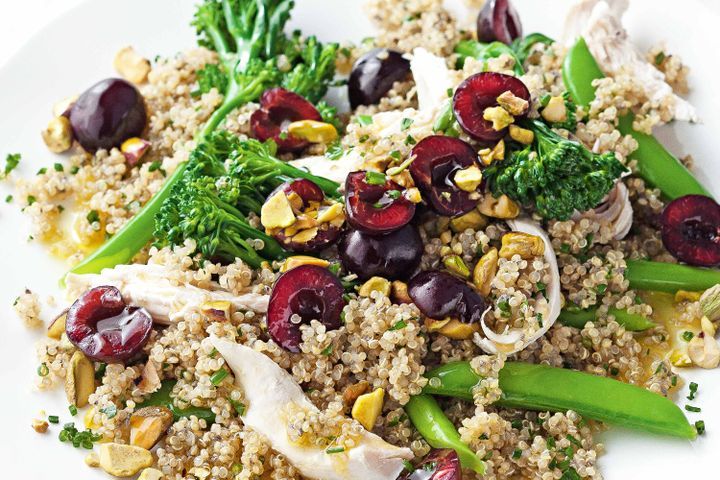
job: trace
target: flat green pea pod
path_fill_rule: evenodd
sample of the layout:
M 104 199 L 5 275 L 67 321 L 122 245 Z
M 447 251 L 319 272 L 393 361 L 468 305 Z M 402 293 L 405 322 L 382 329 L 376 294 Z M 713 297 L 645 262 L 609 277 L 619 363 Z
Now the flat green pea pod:
M 153 406 L 163 406 L 167 408 L 173 413 L 175 421 L 182 417 L 187 417 L 194 416 L 205 421 L 209 424 L 215 423 L 215 414 L 209 408 L 195 407 L 191 407 L 184 409 L 180 409 L 176 407 L 171 396 L 172 391 L 176 383 L 176 380 L 166 380 L 162 382 L 160 389 L 153 393 L 144 401 L 136 406 L 139 408 Z
M 660 189 L 665 196 L 671 199 L 690 194 L 697 194 L 712 197 L 709 193 L 693 176 L 654 136 L 635 131 L 632 127 L 634 115 L 630 113 L 619 119 L 618 130 L 624 135 L 631 135 L 638 143 L 638 149 L 628 158 L 637 160 L 638 174 L 650 184 Z M 587 108 L 595 97 L 595 88 L 592 84 L 593 81 L 604 77 L 604 75 L 590 52 L 584 39 L 580 37 L 567 53 L 563 63 L 562 72 L 564 84 L 575 102 Z
M 629 280 L 631 289 L 674 293 L 679 290 L 694 291 L 702 291 L 720 283 L 720 270 L 689 266 L 685 265 L 639 260 L 628 260 L 624 277 Z
M 447 418 L 435 399 L 429 395 L 422 394 L 411 397 L 405 408 L 408 417 L 418 431 L 432 448 L 448 448 L 456 451 L 463 467 L 471 469 L 481 475 L 485 474 L 486 465 L 466 444 L 461 441 L 459 433 L 451 421 Z
M 608 378 L 571 370 L 542 365 L 508 361 L 500 372 L 498 382 L 503 394 L 497 404 L 504 407 L 543 411 L 565 411 L 572 410 L 587 418 L 653 433 L 691 439 L 697 437 L 696 429 L 688 422 L 680 408 L 667 398 L 639 387 Z M 424 390 L 426 394 L 449 396 L 472 401 L 472 391 L 481 379 L 473 370 L 468 362 L 453 362 L 434 369 L 426 375 L 430 380 Z
M 650 319 L 641 315 L 628 313 L 627 310 L 622 309 L 610 308 L 607 313 L 615 317 L 615 321 L 629 331 L 643 331 L 658 326 Z M 557 319 L 564 325 L 582 329 L 588 322 L 594 321 L 597 317 L 597 308 L 586 309 L 572 308 L 564 308 Z

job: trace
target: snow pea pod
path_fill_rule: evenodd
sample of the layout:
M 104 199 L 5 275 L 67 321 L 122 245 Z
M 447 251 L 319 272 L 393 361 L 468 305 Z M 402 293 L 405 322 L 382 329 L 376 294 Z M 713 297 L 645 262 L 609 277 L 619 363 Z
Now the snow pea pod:
M 497 404 L 505 407 L 544 411 L 562 411 L 572 410 L 587 418 L 624 426 L 648 432 L 690 439 L 696 438 L 697 431 L 687 420 L 679 407 L 667 398 L 639 387 L 608 378 L 571 370 L 541 365 L 508 361 L 500 372 L 498 381 L 503 394 Z M 427 394 L 449 396 L 472 401 L 472 391 L 481 379 L 472 369 L 468 362 L 453 362 L 436 368 L 426 375 L 431 379 L 423 392 Z
M 689 266 L 685 265 L 639 260 L 628 260 L 626 270 L 624 274 L 625 278 L 629 280 L 630 287 L 637 290 L 656 291 L 674 293 L 679 290 L 696 291 L 704 290 L 720 283 L 720 270 Z
M 614 316 L 617 323 L 623 326 L 629 331 L 642 331 L 658 326 L 650 319 L 641 315 L 628 313 L 627 310 L 622 309 L 610 308 L 607 313 Z M 597 308 L 584 309 L 566 308 L 561 311 L 558 320 L 564 325 L 579 328 L 583 328 L 587 322 L 595 321 L 597 317 Z
M 638 174 L 650 184 L 660 189 L 666 197 L 673 199 L 690 194 L 697 194 L 712 197 L 709 193 L 676 157 L 671 154 L 654 136 L 635 131 L 632 126 L 634 116 L 631 112 L 619 118 L 618 129 L 623 135 L 630 135 L 638 142 L 638 149 L 629 156 L 637 161 Z M 604 78 L 603 74 L 588 48 L 584 39 L 580 37 L 567 53 L 563 63 L 562 72 L 563 80 L 566 88 L 575 102 L 587 108 L 595 97 L 595 88 L 592 84 L 593 80 Z
M 472 469 L 482 476 L 485 472 L 486 465 L 466 444 L 461 441 L 459 433 L 451 421 L 447 418 L 435 399 L 429 395 L 422 394 L 411 397 L 405 408 L 408 417 L 418 431 L 432 448 L 449 448 L 456 451 L 463 467 Z

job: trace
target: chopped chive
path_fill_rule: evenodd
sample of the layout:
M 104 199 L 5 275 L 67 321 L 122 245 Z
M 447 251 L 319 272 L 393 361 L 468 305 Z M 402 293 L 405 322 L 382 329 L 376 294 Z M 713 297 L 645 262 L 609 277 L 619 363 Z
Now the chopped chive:
M 570 434 L 567 434 L 566 437 L 568 440 L 579 448 L 582 448 L 582 444 L 577 438 Z
M 389 156 L 397 160 L 401 159 L 402 157 L 402 156 L 401 152 L 397 150 L 394 150 L 389 153 Z
M 677 375 L 673 375 L 671 378 L 671 384 L 674 388 L 677 384 Z
M 329 345 L 322 350 L 321 353 L 323 356 L 327 356 L 331 355 L 333 351 L 333 346 L 331 345 L 333 344 Z
M 515 459 L 519 459 L 522 455 L 522 450 L 518 448 L 517 448 L 513 451 L 512 458 Z
M 88 222 L 88 223 L 92 224 L 99 221 L 100 219 L 99 214 L 96 210 L 92 210 L 87 214 L 86 218 Z
M 342 157 L 343 153 L 344 153 L 343 148 L 339 140 L 337 140 L 329 145 L 326 151 L 325 155 L 328 159 L 333 160 L 337 160 Z
M 37 175 L 41 175 L 46 173 L 47 172 L 47 168 L 45 167 L 43 167 L 38 170 Z
M 705 422 L 702 420 L 697 420 L 694 425 L 697 431 L 698 435 L 703 435 L 705 432 Z
M 694 333 L 690 331 L 684 331 L 681 336 L 682 336 L 682 339 L 688 342 L 694 337 Z
M 371 115 L 358 115 L 357 117 L 357 121 L 360 125 L 365 126 L 367 126 L 373 124 L 373 119 Z
M 605 284 L 601 284 L 599 285 L 598 285 L 596 290 L 598 294 L 602 295 L 606 292 L 607 288 L 607 285 Z
M 386 176 L 382 173 L 371 171 L 367 171 L 365 176 L 365 180 L 367 184 L 374 185 L 384 185 L 386 182 Z
M 54 424 L 58 424 L 59 422 L 59 417 L 54 415 L 50 415 L 49 417 L 48 415 L 48 422 Z
M 654 62 L 656 66 L 660 66 L 662 64 L 666 57 L 666 55 L 665 53 L 661 51 L 654 57 Z
M 409 118 L 403 118 L 401 122 L 401 131 L 404 131 L 408 129 L 413 123 L 413 119 Z
M 246 406 L 244 403 L 231 400 L 231 403 L 239 416 L 243 416 L 245 414 L 246 410 Z
M 13 154 L 8 154 L 6 157 L 6 163 L 3 172 L 3 177 L 5 177 L 13 170 L 17 167 L 21 159 L 21 155 L 18 153 Z
M 556 445 L 556 443 L 554 437 L 550 437 L 546 439 L 546 442 L 548 449 L 555 449 Z
M 13 195 L 11 194 L 10 194 L 6 196 L 5 201 L 7 203 L 11 203 L 13 199 Z
M 396 199 L 400 197 L 401 196 L 401 192 L 398 190 L 394 190 L 394 189 L 386 192 L 386 194 L 389 198 L 394 199 Z
M 28 195 L 27 198 L 27 202 L 28 206 L 33 204 L 37 201 L 36 197 L 32 195 Z
M 694 400 L 696 396 L 698 388 L 698 384 L 692 381 L 689 385 L 689 394 L 687 397 L 688 400 Z
M 394 324 L 388 329 L 391 331 L 395 331 L 403 329 L 406 327 L 407 327 L 407 323 L 403 320 L 400 320 Z
M 414 472 L 414 467 L 411 462 L 407 460 L 403 460 L 403 464 L 406 471 L 407 470 L 409 472 Z
M 110 405 L 102 409 L 100 409 L 100 412 L 105 414 L 106 415 L 108 419 L 110 419 L 114 418 L 117 414 L 117 407 L 113 404 Z
M 448 97 L 452 97 L 453 95 L 453 90 L 452 88 L 448 88 L 446 91 L 446 93 Z
M 75 165 L 70 168 L 70 173 L 73 175 L 77 174 L 79 170 L 79 166 Z
M 228 370 L 224 368 L 221 368 L 221 369 L 215 372 L 210 378 L 211 383 L 215 386 L 219 385 L 229 374 Z
M 345 451 L 345 448 L 343 447 L 330 447 L 325 450 L 325 451 L 327 454 L 331 454 L 340 453 Z
M 68 409 L 71 415 L 73 416 L 77 415 L 78 411 L 77 407 L 75 405 L 71 404 L 72 405 L 69 405 Z
M 64 170 L 64 166 L 60 163 L 54 163 L 54 170 L 58 172 L 63 172 Z
M 415 145 L 417 142 L 414 137 L 413 137 L 410 135 L 408 135 L 405 140 L 405 145 Z
M 701 412 L 701 408 L 690 405 L 685 405 L 685 410 L 691 412 L 697 413 Z

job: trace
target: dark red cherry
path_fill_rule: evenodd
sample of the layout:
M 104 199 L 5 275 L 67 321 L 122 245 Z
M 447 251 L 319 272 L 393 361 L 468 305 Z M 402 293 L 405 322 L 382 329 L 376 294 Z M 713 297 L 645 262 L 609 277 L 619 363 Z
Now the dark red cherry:
M 478 323 L 486 309 L 485 301 L 476 291 L 465 282 L 446 272 L 434 270 L 420 272 L 408 282 L 408 293 L 410 297 L 422 313 L 429 318 L 441 320 L 450 317 L 469 324 Z
M 85 150 L 89 152 L 94 152 L 99 149 L 109 149 L 120 146 L 125 139 L 141 136 L 147 124 L 146 110 L 143 97 L 134 85 L 122 79 L 116 78 L 108 78 L 97 83 L 81 94 L 70 108 L 68 116 L 73 130 L 74 136 Z
M 362 281 L 374 276 L 379 276 L 389 279 L 397 279 L 408 278 L 416 271 L 420 263 L 423 251 L 423 245 L 422 240 L 416 228 L 411 225 L 407 225 L 395 231 L 382 235 L 374 235 L 353 229 L 349 230 L 342 236 L 338 245 L 338 249 L 341 261 L 346 270 L 356 274 Z
M 381 173 L 373 172 L 357 171 L 349 174 L 346 179 L 345 188 L 345 205 L 348 218 L 348 223 L 356 229 L 375 234 L 386 233 L 397 229 L 409 223 L 413 218 L 416 205 L 403 196 L 404 188 Z
M 142 348 L 149 338 L 153 323 L 151 316 L 144 308 L 126 305 L 118 288 L 110 286 L 98 286 L 87 291 L 76 300 L 67 312 L 66 321 L 66 332 L 68 339 L 82 351 L 91 360 L 113 363 L 122 362 L 135 356 Z
M 433 449 L 420 463 L 413 472 L 408 472 L 400 478 L 403 480 L 462 480 L 462 471 L 458 455 L 454 450 L 448 449 Z
M 405 79 L 410 72 L 410 63 L 401 52 L 384 49 L 374 49 L 359 58 L 354 64 L 348 82 L 349 100 L 353 109 L 360 105 L 372 105 L 378 103 L 383 96 L 390 90 L 395 82 Z
M 456 119 L 463 130 L 476 140 L 486 142 L 493 142 L 502 138 L 508 129 L 494 130 L 491 122 L 482 118 L 486 108 L 498 106 L 497 97 L 507 91 L 512 92 L 515 96 L 530 102 L 530 93 L 526 86 L 519 78 L 501 73 L 489 72 L 482 72 L 471 76 L 462 82 L 455 92 L 453 100 L 453 108 Z
M 665 208 L 660 218 L 662 238 L 663 243 L 670 253 L 680 261 L 693 265 L 710 267 L 720 265 L 720 206 L 711 198 L 700 195 L 687 195 L 671 201 Z
M 260 108 L 251 115 L 250 124 L 253 137 L 261 141 L 273 139 L 277 145 L 280 152 L 293 152 L 301 150 L 309 145 L 308 141 L 290 135 L 287 131 L 288 125 L 293 122 L 303 120 L 310 120 L 321 121 L 322 117 L 314 105 L 298 94 L 279 87 L 265 90 L 260 99 Z
M 517 38 L 522 36 L 522 25 L 518 14 L 516 10 L 509 0 L 490 0 L 486 1 L 477 18 L 477 36 L 479 41 L 487 43 L 494 41 L 499 41 L 509 45 Z
M 300 324 L 309 324 L 311 320 L 319 320 L 329 331 L 341 327 L 341 314 L 345 303 L 343 299 L 344 289 L 338 278 L 325 268 L 313 265 L 301 265 L 282 274 L 278 279 L 273 287 L 269 302 L 267 317 L 268 330 L 272 339 L 286 350 L 299 353 L 301 340 Z
M 462 140 L 451 137 L 438 135 L 426 137 L 413 148 L 411 155 L 415 155 L 415 160 L 411 164 L 409 169 L 415 183 L 423 194 L 423 198 L 428 202 L 431 208 L 441 215 L 450 216 L 457 216 L 468 212 L 477 206 L 478 198 L 473 199 L 471 192 L 460 190 L 454 182 L 454 176 L 456 172 L 474 165 L 479 166 L 476 153 L 472 146 Z

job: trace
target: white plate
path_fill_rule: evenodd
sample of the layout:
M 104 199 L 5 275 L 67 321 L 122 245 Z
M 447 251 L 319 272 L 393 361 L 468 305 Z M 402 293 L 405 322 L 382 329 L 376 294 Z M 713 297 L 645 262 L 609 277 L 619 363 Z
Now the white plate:
M 23 159 L 17 173 L 27 177 L 59 160 L 45 149 L 38 133 L 49 119 L 51 105 L 66 95 L 81 91 L 102 77 L 112 75 L 111 62 L 115 51 L 130 43 L 149 58 L 157 54 L 170 55 L 194 45 L 194 33 L 189 26 L 194 2 L 171 0 L 102 0 L 84 3 L 44 29 L 19 52 L 0 73 L 0 155 L 21 151 Z M 0 351 L 0 400 L 2 477 L 35 480 L 54 478 L 107 478 L 101 472 L 89 470 L 82 462 L 83 452 L 57 442 L 57 425 L 44 437 L 31 430 L 30 423 L 42 408 L 50 414 L 60 414 L 63 423 L 70 420 L 62 392 L 38 393 L 32 389 L 36 368 L 33 345 L 40 333 L 27 331 L 10 308 L 13 299 L 27 286 L 42 296 L 59 293 L 57 282 L 66 268 L 64 264 L 48 256 L 40 246 L 28 242 L 28 224 L 16 204 L 0 204 L 0 267 L 0 309 L 4 323 Z M 692 153 L 701 179 L 720 195 L 720 181 L 716 165 L 720 102 L 717 90 L 719 37 L 715 35 L 719 22 L 717 8 L 710 9 L 710 2 L 684 1 L 681 8 L 676 1 L 634 1 L 625 22 L 632 36 L 642 48 L 665 39 L 671 52 L 678 52 L 693 67 L 691 99 L 705 123 L 701 125 L 675 125 L 662 129 L 662 137 L 675 153 Z M 720 372 L 691 372 L 685 377 L 700 383 L 699 397 L 691 403 L 703 407 L 703 414 L 688 414 L 692 421 L 703 417 L 709 433 L 695 442 L 670 440 L 614 428 L 602 436 L 607 452 L 599 462 L 607 479 L 636 479 L 709 478 L 717 475 L 714 461 L 720 446 Z M 373 33 L 370 25 L 362 12 L 359 0 L 299 0 L 291 26 L 319 35 L 323 40 L 358 39 Z M 558 36 L 569 1 L 517 0 L 525 32 L 538 31 Z M 7 185 L 0 186 L 0 200 L 10 193 Z M 44 318 L 49 319 L 53 311 L 43 311 Z

